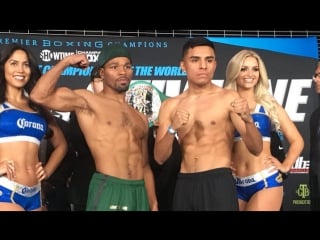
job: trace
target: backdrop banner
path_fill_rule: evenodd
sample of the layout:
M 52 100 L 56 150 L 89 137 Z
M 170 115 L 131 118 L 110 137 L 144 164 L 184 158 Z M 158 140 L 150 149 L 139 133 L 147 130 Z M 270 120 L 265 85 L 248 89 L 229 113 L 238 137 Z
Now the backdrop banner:
M 304 150 L 292 168 L 290 176 L 285 180 L 285 190 L 283 210 L 288 211 L 304 211 L 310 209 L 308 174 L 309 170 L 309 117 L 318 104 L 318 99 L 312 85 L 312 76 L 318 56 L 317 37 L 309 37 L 276 38 L 242 37 L 208 37 L 216 46 L 217 69 L 213 81 L 222 87 L 225 76 L 225 71 L 227 63 L 232 56 L 241 49 L 248 48 L 252 49 L 259 53 L 266 65 L 271 84 L 270 91 L 285 109 L 300 131 L 305 141 Z M 186 38 L 127 37 L 77 36 L 33 35 L 6 33 L 0 33 L 0 47 L 13 43 L 18 43 L 27 47 L 32 51 L 38 60 L 41 71 L 45 73 L 58 61 L 71 54 L 86 53 L 91 64 L 87 69 L 81 69 L 69 67 L 64 71 L 57 85 L 73 88 L 86 88 L 90 80 L 90 74 L 93 67 L 97 64 L 97 60 L 101 50 L 104 46 L 116 43 L 121 43 L 129 49 L 133 57 L 134 72 L 133 85 L 137 80 L 151 83 L 157 91 L 155 95 L 162 100 L 166 97 L 176 96 L 187 88 L 185 73 L 180 69 L 179 64 L 182 48 Z M 68 113 L 63 113 L 64 119 L 68 121 Z M 150 113 L 154 120 L 158 117 Z

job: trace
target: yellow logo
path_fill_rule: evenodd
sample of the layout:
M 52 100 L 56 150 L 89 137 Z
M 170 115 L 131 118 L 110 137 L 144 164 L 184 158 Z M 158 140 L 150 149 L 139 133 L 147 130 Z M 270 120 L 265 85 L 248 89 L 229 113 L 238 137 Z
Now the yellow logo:
M 310 191 L 307 185 L 308 184 L 300 184 L 297 190 L 296 191 L 296 192 L 299 197 L 304 198 L 308 197 L 310 195 Z
M 280 172 L 276 178 L 276 181 L 279 183 L 283 182 L 282 174 Z

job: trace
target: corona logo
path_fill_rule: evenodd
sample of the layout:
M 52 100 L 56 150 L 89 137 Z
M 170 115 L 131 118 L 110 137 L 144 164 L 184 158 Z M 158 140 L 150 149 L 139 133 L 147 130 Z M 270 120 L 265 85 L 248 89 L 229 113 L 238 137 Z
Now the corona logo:
M 29 128 L 31 128 L 39 130 L 44 131 L 44 125 L 40 123 L 29 121 L 27 121 L 27 120 L 23 118 L 19 118 L 17 121 L 17 126 L 22 129 Z

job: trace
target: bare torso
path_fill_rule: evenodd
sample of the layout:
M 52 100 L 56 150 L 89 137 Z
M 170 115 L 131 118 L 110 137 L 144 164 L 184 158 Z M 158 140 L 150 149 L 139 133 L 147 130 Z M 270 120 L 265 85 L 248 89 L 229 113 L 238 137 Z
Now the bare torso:
M 38 153 L 39 149 L 39 145 L 35 143 L 26 141 L 15 141 L 11 142 L 4 142 L 0 143 L 0 163 L 7 165 L 7 161 L 13 162 L 14 166 L 14 179 L 11 180 L 27 186 L 33 186 L 39 183 L 38 179 L 36 175 L 36 165 L 39 161 L 39 157 Z M 19 105 L 16 103 L 9 102 L 12 106 L 16 106 L 17 109 L 28 112 L 34 112 L 28 105 L 27 100 Z
M 14 163 L 14 181 L 27 186 L 33 186 L 39 183 L 35 173 L 36 169 L 36 165 L 39 161 L 38 154 L 38 150 L 39 146 L 37 144 L 29 142 L 25 142 L 21 141 L 22 142 L 16 142 L 0 143 L 0 162 L 13 161 Z
M 146 161 L 147 152 L 143 152 L 141 145 L 146 144 L 146 139 L 148 132 L 148 126 L 147 119 L 141 114 L 140 114 L 125 102 L 117 101 L 102 94 L 97 95 L 86 92 L 80 91 L 80 94 L 86 98 L 92 111 L 81 111 L 77 110 L 76 113 L 80 127 L 84 134 L 89 147 L 95 160 L 96 171 L 104 174 L 113 176 L 124 179 L 143 179 L 143 167 Z
M 231 151 L 233 143 L 234 128 L 229 115 L 230 109 L 225 107 L 230 105 L 229 104 L 230 99 L 224 90 L 216 87 L 214 90 L 198 95 L 191 96 L 186 92 L 177 97 L 175 101 L 175 109 L 186 109 L 190 114 L 190 118 L 186 125 L 182 126 L 178 131 L 180 142 L 182 146 L 183 158 L 181 168 L 181 172 L 192 173 L 223 167 L 230 167 L 231 163 Z
M 239 141 L 235 141 L 232 155 L 233 159 L 232 160 L 235 173 L 238 177 L 244 177 L 249 176 L 261 171 L 266 168 L 264 161 L 265 157 L 271 156 L 270 143 L 270 141 L 264 140 L 263 141 L 263 149 L 261 153 L 257 156 L 250 153 L 244 142 L 240 139 Z M 255 101 L 250 105 L 252 105 L 251 110 L 251 114 L 253 114 L 259 112 L 259 110 L 255 108 L 260 106 Z
M 233 154 L 233 160 L 232 158 L 234 169 L 235 167 L 235 173 L 238 177 L 242 177 L 249 176 L 261 171 L 266 168 L 265 164 L 264 163 L 264 158 L 271 155 L 270 146 L 270 142 L 268 141 L 263 141 L 263 149 L 259 156 L 256 156 L 250 153 L 245 145 L 243 141 L 237 141 L 234 146 L 234 150 L 235 154 Z

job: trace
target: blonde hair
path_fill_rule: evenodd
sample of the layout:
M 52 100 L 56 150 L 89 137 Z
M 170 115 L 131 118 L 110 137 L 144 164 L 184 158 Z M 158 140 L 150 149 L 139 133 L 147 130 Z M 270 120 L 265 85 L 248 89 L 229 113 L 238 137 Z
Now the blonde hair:
M 236 80 L 238 77 L 244 62 L 247 57 L 254 57 L 258 61 L 259 71 L 259 78 L 257 83 L 254 88 L 254 93 L 256 102 L 262 105 L 269 116 L 276 130 L 280 130 L 280 123 L 277 115 L 276 108 L 277 102 L 275 98 L 270 94 L 269 89 L 269 80 L 264 62 L 258 54 L 252 50 L 244 49 L 235 54 L 229 61 L 227 65 L 226 72 L 226 79 L 224 83 L 224 87 L 228 89 L 232 89 L 237 90 L 237 85 Z

